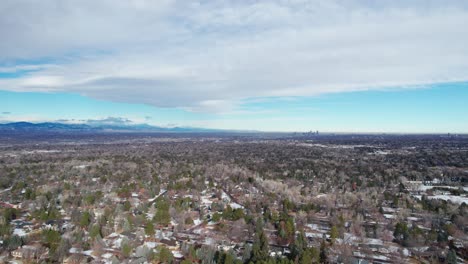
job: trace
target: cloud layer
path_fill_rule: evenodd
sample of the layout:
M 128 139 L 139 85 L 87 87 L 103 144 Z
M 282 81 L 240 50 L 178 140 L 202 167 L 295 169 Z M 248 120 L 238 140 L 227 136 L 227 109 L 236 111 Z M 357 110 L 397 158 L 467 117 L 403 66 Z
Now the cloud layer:
M 313 96 L 318 94 L 421 85 L 433 83 L 468 80 L 468 5 L 466 1 L 340 1 L 336 0 L 259 2 L 255 1 L 204 1 L 198 2 L 176 1 L 84 1 L 74 2 L 45 0 L 41 1 L 1 1 L 0 6 L 0 35 L 4 41 L 0 42 L 0 72 L 19 74 L 13 78 L 0 78 L 0 89 L 16 91 L 45 91 L 72 92 L 100 99 L 122 102 L 150 104 L 159 107 L 177 107 L 193 111 L 224 112 L 234 110 L 242 100 L 265 97 Z

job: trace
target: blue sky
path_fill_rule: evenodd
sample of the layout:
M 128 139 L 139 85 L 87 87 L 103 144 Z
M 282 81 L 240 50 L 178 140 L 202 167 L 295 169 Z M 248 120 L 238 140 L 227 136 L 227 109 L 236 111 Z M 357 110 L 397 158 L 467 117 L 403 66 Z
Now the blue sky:
M 0 122 L 66 120 L 70 122 L 82 122 L 112 117 L 125 118 L 133 122 L 167 126 L 187 126 L 232 129 L 249 129 L 271 131 L 294 131 L 379 132 L 468 133 L 467 109 L 464 102 L 468 97 L 468 2 L 460 0 L 435 1 L 421 0 L 367 1 L 363 0 L 261 1 L 206 1 L 86 0 L 75 2 L 52 0 L 0 1 L 0 64 Z

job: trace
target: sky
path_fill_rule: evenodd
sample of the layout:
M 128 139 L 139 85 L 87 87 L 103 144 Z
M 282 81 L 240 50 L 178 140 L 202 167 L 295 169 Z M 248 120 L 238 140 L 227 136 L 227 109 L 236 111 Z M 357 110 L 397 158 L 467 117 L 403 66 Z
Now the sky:
M 162 126 L 179 126 L 268 131 L 296 131 L 422 133 L 468 133 L 468 26 L 468 2 L 463 0 L 454 1 L 407 0 L 377 1 L 363 0 L 219 1 L 127 0 L 119 1 L 105 0 L 61 1 L 5 0 L 0 3 L 0 122 L 23 121 L 39 122 L 52 121 L 79 123 L 101 120 L 132 123 L 145 123 Z

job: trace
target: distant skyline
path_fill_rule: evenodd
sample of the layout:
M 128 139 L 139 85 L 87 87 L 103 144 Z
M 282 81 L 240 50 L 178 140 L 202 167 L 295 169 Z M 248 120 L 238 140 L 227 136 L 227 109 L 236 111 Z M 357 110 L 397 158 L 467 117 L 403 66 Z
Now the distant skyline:
M 265 98 L 244 101 L 236 111 L 220 113 L 208 113 L 194 112 L 176 108 L 160 108 L 149 105 L 110 102 L 73 94 L 61 93 L 40 93 L 0 91 L 0 122 L 25 121 L 35 122 L 54 121 L 69 123 L 83 123 L 89 120 L 104 120 L 108 122 L 133 124 L 142 123 L 167 127 L 181 126 L 228 129 L 295 132 L 294 131 L 348 132 L 409 133 L 467 133 L 468 129 L 468 83 L 449 83 L 411 89 L 376 91 L 367 91 L 329 94 L 311 97 Z
M 0 97 L 0 122 L 23 121 L 57 121 L 73 123 L 103 119 L 118 122 L 146 123 L 161 126 L 184 126 L 225 129 L 275 131 L 372 132 L 403 133 L 468 133 L 468 16 L 468 1 L 396 0 L 392 1 L 338 0 L 294 1 L 152 1 L 138 0 L 116 1 L 103 0 L 99 1 L 84 0 L 79 2 L 48 0 L 41 1 L 19 0 L 0 2 Z

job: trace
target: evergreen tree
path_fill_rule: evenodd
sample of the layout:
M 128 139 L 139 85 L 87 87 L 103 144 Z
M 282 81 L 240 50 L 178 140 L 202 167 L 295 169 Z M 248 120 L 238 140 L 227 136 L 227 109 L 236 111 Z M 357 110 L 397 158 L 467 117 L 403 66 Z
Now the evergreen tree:
M 61 235 L 59 232 L 52 229 L 46 229 L 42 231 L 42 241 L 49 249 L 51 254 L 54 254 L 61 241 Z
M 94 224 L 91 228 L 89 232 L 90 237 L 93 238 L 94 238 L 98 236 L 102 237 L 101 230 L 101 228 L 99 224 Z
M 148 222 L 145 227 L 145 231 L 146 235 L 150 236 L 154 236 L 155 232 L 154 227 L 152 221 L 148 221 Z
M 248 262 L 252 257 L 252 246 L 249 244 L 245 244 L 245 246 L 242 257 L 242 261 L 245 263 L 249 263 Z
M 199 249 L 197 251 L 197 255 L 198 259 L 200 259 L 202 264 L 212 264 L 215 257 L 216 251 L 210 246 L 204 245 Z
M 447 255 L 447 263 L 450 264 L 456 264 L 457 262 L 457 257 L 456 253 L 453 249 L 449 251 Z
M 334 224 L 331 228 L 330 233 L 330 237 L 331 243 L 335 243 L 333 242 L 339 237 L 339 233 L 338 229 Z
M 159 246 L 158 260 L 163 263 L 172 263 L 174 258 L 173 254 L 172 253 L 169 249 L 164 246 Z
M 71 247 L 71 244 L 69 240 L 67 239 L 61 239 L 60 243 L 59 243 L 54 255 L 53 254 L 53 259 L 58 262 L 62 262 L 63 260 L 67 255 L 68 254 Z
M 86 211 L 87 212 L 83 212 L 82 216 L 81 214 L 79 225 L 82 227 L 86 227 L 90 224 L 91 220 L 91 215 L 90 213 Z
M 303 231 L 301 231 L 298 235 L 296 239 L 293 241 L 295 242 L 290 245 L 291 257 L 291 259 L 295 261 L 299 259 L 307 248 L 308 243 L 307 242 L 305 235 Z
M 235 262 L 235 258 L 232 254 L 228 253 L 226 253 L 224 257 L 224 259 L 223 264 L 234 264 Z
M 19 213 L 17 209 L 11 208 L 5 208 L 3 212 L 3 216 L 6 223 L 10 222 L 12 220 L 16 219 Z
M 277 227 L 278 231 L 278 234 L 281 239 L 280 243 L 292 243 L 294 240 L 295 233 L 295 229 L 294 218 L 290 216 L 285 212 L 282 212 L 281 214 L 279 223 Z
M 123 256 L 128 257 L 130 256 L 132 251 L 133 251 L 133 248 L 131 244 L 129 243 L 131 242 L 125 241 L 127 242 L 122 242 L 121 249 Z
M 16 249 L 24 244 L 24 243 L 23 239 L 20 236 L 14 235 L 8 238 L 4 241 L 4 245 L 6 246 L 7 250 L 11 251 Z
M 264 232 L 263 227 L 262 219 L 258 217 L 256 225 L 256 229 L 253 246 L 252 247 L 252 257 L 251 261 L 255 263 L 260 261 L 264 261 L 268 259 L 269 255 L 269 247 L 268 240 Z
M 320 247 L 320 263 L 328 263 L 328 258 L 327 245 L 325 241 L 322 241 Z
M 124 211 L 129 211 L 131 209 L 131 205 L 129 201 L 127 201 L 129 200 L 125 201 L 123 207 Z
M 403 222 L 400 222 L 396 224 L 394 232 L 394 236 L 396 241 L 403 244 L 408 240 L 409 236 L 409 230 L 407 224 Z
M 318 249 L 314 248 L 307 248 L 302 255 L 299 262 L 301 264 L 307 264 L 316 263 L 320 263 L 320 253 Z
M 157 210 L 153 220 L 157 221 L 155 222 L 161 225 L 168 225 L 170 222 L 170 218 L 169 209 L 170 205 L 168 200 L 164 198 L 161 198 L 157 200 L 156 204 L 156 208 Z

